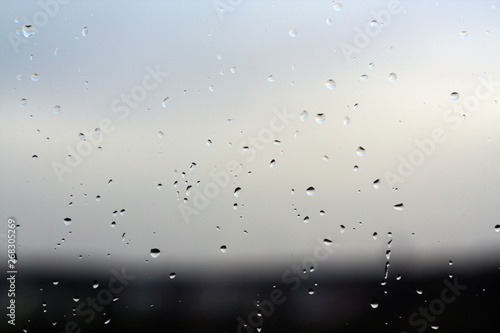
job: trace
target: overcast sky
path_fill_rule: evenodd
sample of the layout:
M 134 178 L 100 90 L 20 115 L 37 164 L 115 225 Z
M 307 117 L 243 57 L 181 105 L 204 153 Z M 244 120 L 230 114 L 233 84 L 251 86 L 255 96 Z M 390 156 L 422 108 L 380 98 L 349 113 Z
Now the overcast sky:
M 393 238 L 391 259 L 403 267 L 410 262 L 413 268 L 445 267 L 451 259 L 460 267 L 499 259 L 498 206 L 500 183 L 500 110 L 499 99 L 500 14 L 497 1 L 430 2 L 344 1 L 341 8 L 328 1 L 225 1 L 73 1 L 45 9 L 36 2 L 3 2 L 0 6 L 1 27 L 0 52 L 0 143 L 0 217 L 4 221 L 13 216 L 20 226 L 18 237 L 19 255 L 27 266 L 66 263 L 123 261 L 139 265 L 175 265 L 189 269 L 206 266 L 234 269 L 235 264 L 280 267 L 312 255 L 319 240 L 327 238 L 339 245 L 328 260 L 328 269 L 337 270 L 362 265 L 368 269 L 383 270 L 388 241 Z M 199 194 L 212 190 L 218 192 L 204 201 Z M 90 149 L 79 161 L 77 147 Z M 149 253 L 153 247 L 162 251 L 156 260 Z M 234 160 L 239 172 L 225 170 Z M 411 158 L 419 165 L 402 167 Z M 335 80 L 335 89 L 329 89 L 326 81 Z M 306 193 L 308 187 L 315 187 L 314 196 Z M 36 33 L 30 35 L 29 23 L 35 26 Z M 217 184 L 210 172 L 221 177 Z M 403 202 L 404 210 L 393 208 Z M 458 100 L 449 95 L 458 91 Z

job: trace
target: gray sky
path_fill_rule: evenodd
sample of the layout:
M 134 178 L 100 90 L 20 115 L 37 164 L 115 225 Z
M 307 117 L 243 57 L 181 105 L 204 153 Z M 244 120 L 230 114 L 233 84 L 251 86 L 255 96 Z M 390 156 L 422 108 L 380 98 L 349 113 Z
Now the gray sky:
M 318 239 L 328 238 L 338 245 L 324 269 L 339 270 L 362 266 L 368 270 L 383 271 L 389 231 L 393 236 L 391 262 L 414 269 L 444 267 L 451 259 L 460 267 L 498 260 L 500 233 L 495 232 L 498 218 L 500 130 L 499 85 L 483 83 L 500 81 L 500 15 L 497 1 L 401 2 L 399 11 L 391 15 L 386 1 L 343 1 L 339 12 L 330 1 L 244 1 L 220 11 L 211 1 L 86 2 L 73 0 L 58 7 L 30 38 L 13 35 L 28 21 L 43 18 L 44 9 L 35 1 L 1 3 L 0 80 L 0 152 L 2 156 L 0 186 L 0 218 L 14 217 L 20 225 L 18 240 L 25 265 L 79 264 L 78 256 L 95 264 L 119 261 L 151 267 L 167 265 L 189 269 L 217 267 L 231 270 L 238 265 L 281 268 L 312 254 Z M 221 172 L 233 159 L 243 166 L 226 186 L 215 185 L 220 192 L 186 222 L 178 207 L 193 207 L 196 193 L 216 184 L 209 172 Z M 79 132 L 91 136 L 103 119 L 110 119 L 113 128 L 106 133 L 102 127 L 99 145 L 90 144 L 91 152 L 59 180 L 53 163 L 67 164 L 68 150 L 83 144 Z M 406 160 L 423 155 L 423 162 L 391 189 L 386 173 L 397 175 L 402 158 Z M 415 142 L 429 140 L 436 129 L 442 140 L 425 156 Z M 121 96 L 146 91 L 143 100 L 132 100 L 126 116 L 112 111 L 126 106 Z M 257 137 L 257 145 L 244 155 L 242 146 L 249 145 L 248 137 Z M 285 122 L 276 119 L 275 112 L 294 114 Z M 161 256 L 154 260 L 149 253 L 151 248 L 161 249 Z M 149 72 L 157 70 L 165 74 L 156 82 Z M 345 55 L 346 47 L 355 48 L 355 60 Z M 281 144 L 261 142 L 267 133 Z M 329 78 L 337 82 L 334 91 L 324 85 Z M 359 31 L 373 33 L 360 44 Z M 324 114 L 324 124 L 316 123 L 315 114 Z M 304 122 L 298 117 L 304 109 L 310 114 Z M 310 185 L 317 189 L 312 197 L 305 193 Z M 457 102 L 449 98 L 452 91 L 460 93 Z M 360 145 L 365 149 L 365 156 L 355 154 Z M 393 83 L 388 79 L 391 72 L 398 76 Z M 243 189 L 237 198 L 233 193 L 236 187 Z M 373 17 L 384 10 L 389 17 Z M 392 207 L 403 202 L 402 212 Z M 380 179 L 379 189 L 372 187 L 375 180 Z M 63 223 L 66 217 L 72 218 L 70 226 Z M 186 196 L 186 186 L 194 186 Z M 39 82 L 30 78 L 36 72 Z M 161 106 L 166 97 L 171 103 Z

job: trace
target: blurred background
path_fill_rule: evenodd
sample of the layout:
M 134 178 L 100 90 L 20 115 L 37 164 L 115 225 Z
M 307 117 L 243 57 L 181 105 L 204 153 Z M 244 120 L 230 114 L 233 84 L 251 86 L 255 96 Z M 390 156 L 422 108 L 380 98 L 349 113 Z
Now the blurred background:
M 233 0 L 197 1 L 83 1 L 44 0 L 0 3 L 0 51 L 0 154 L 5 157 L 0 165 L 1 266 L 7 275 L 7 219 L 16 220 L 16 326 L 0 323 L 2 332 L 116 332 L 141 331 L 230 332 L 420 332 L 437 330 L 447 332 L 499 332 L 500 219 L 498 214 L 500 150 L 500 18 L 498 1 L 255 1 Z M 8 306 L 8 282 L 0 282 L 2 307 Z M 452 302 L 442 295 L 456 295 Z

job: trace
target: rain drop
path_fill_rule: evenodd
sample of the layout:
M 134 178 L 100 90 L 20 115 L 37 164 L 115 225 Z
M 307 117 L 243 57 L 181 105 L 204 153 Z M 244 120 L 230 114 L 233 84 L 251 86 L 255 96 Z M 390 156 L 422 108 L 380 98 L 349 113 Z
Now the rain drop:
M 388 79 L 391 82 L 395 82 L 397 79 L 397 75 L 394 73 L 390 73 Z
M 305 110 L 301 112 L 300 116 L 300 120 L 304 122 L 308 117 L 308 112 Z
M 296 28 L 292 28 L 289 32 L 289 35 L 292 37 L 296 37 L 297 35 L 297 33 Z
M 460 38 L 464 39 L 468 37 L 469 36 L 469 32 L 467 31 L 461 31 L 460 34 Z
M 457 92 L 452 92 L 450 95 L 450 99 L 453 101 L 457 101 L 459 98 L 459 93 Z
M 234 191 L 234 195 L 235 197 L 239 197 L 241 190 L 240 186 L 239 188 L 238 186 Z
M 350 124 L 350 118 L 347 116 L 345 116 L 344 119 L 344 125 L 347 126 Z
M 64 219 L 64 224 L 68 226 L 69 225 L 70 225 L 72 220 L 70 219 L 72 218 L 67 217 L 65 218 Z
M 336 88 L 336 82 L 334 80 L 330 79 L 325 82 L 325 85 L 328 89 L 333 90 Z
M 22 31 L 25 38 L 28 38 L 35 34 L 37 30 L 36 29 L 33 25 L 25 25 L 22 27 Z
M 404 207 L 403 203 L 399 203 L 399 204 L 394 205 L 394 209 L 399 210 L 397 211 L 401 211 L 405 208 Z
M 500 224 L 497 224 L 495 227 L 495 231 L 498 232 L 500 232 Z
M 84 27 L 82 30 L 82 36 L 85 37 L 87 36 L 88 32 L 88 27 Z
M 224 253 L 227 251 L 227 247 L 224 245 L 223 244 L 220 248 L 221 252 Z
M 158 136 L 162 141 L 164 138 L 164 133 L 161 131 L 158 132 Z
M 150 254 L 152 258 L 158 258 L 160 254 L 160 250 L 156 248 L 154 248 L 150 250 Z
M 31 74 L 31 80 L 34 82 L 36 82 L 40 80 L 40 76 L 36 73 L 32 73 L 34 74 Z
M 373 186 L 375 189 L 379 189 L 380 187 L 380 179 L 378 179 L 373 182 Z
M 367 81 L 369 77 L 367 76 L 369 75 L 364 74 L 360 76 L 360 81 Z
M 333 6 L 336 11 L 341 11 L 343 9 L 343 5 L 340 3 L 335 3 L 337 4 L 333 4 L 335 5 Z
M 365 154 L 365 149 L 363 147 L 359 146 L 356 151 L 356 154 L 359 156 L 364 156 Z
M 53 112 L 56 114 L 59 114 L 61 110 L 61 107 L 59 105 L 55 105 L 53 108 Z
M 163 108 L 166 108 L 170 103 L 170 97 L 166 97 L 163 101 L 162 104 Z
M 325 113 L 318 113 L 315 117 L 315 121 L 319 124 L 323 124 L 325 122 L 326 118 L 324 114 Z
M 315 188 L 313 187 L 308 187 L 306 190 L 307 195 L 312 196 L 315 194 Z

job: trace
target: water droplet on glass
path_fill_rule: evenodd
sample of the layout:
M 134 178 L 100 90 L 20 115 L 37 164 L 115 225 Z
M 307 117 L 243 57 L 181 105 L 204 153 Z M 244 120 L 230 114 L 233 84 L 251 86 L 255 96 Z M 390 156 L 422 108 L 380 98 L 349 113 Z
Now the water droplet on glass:
M 356 154 L 359 156 L 364 156 L 365 154 L 365 149 L 363 147 L 359 146 L 356 151 Z
M 58 105 L 55 105 L 53 108 L 53 112 L 56 114 L 60 113 L 61 109 L 62 108 Z
M 28 38 L 35 34 L 37 32 L 36 28 L 32 25 L 25 25 L 22 27 L 22 31 L 25 38 Z
M 273 75 L 271 75 L 268 77 L 268 81 L 270 82 L 274 82 L 275 81 L 275 77 L 274 79 Z
M 333 6 L 336 11 L 341 11 L 343 9 L 343 5 L 340 3 L 335 3 L 337 4 L 333 4 L 335 5 Z
M 224 253 L 227 251 L 227 247 L 224 245 L 223 244 L 220 248 L 221 252 Z
M 306 190 L 307 195 L 312 196 L 315 194 L 315 188 L 313 187 L 308 187 Z
M 311 219 L 307 216 L 305 216 L 303 220 L 304 223 L 309 223 L 309 219 Z
M 460 38 L 464 39 L 468 37 L 469 36 L 469 32 L 467 31 L 461 31 L 460 34 Z
M 378 179 L 373 182 L 373 186 L 375 189 L 379 189 L 380 187 L 380 179 Z
M 378 239 L 377 238 L 378 233 L 376 232 L 374 232 L 373 235 L 372 234 L 374 240 Z
M 164 138 L 164 133 L 161 131 L 158 132 L 158 136 L 162 141 Z
M 166 108 L 170 103 L 170 97 L 166 97 L 163 101 L 162 104 L 163 108 Z
M 210 85 L 208 89 L 209 89 L 210 92 L 213 92 L 215 90 L 214 85 Z
M 323 124 L 325 122 L 326 118 L 325 114 L 323 113 L 318 113 L 315 117 L 315 121 L 319 124 Z
M 295 27 L 293 28 L 289 31 L 289 35 L 292 37 L 296 37 L 297 36 L 297 32 Z
M 58 280 L 54 280 L 53 283 L 53 285 L 58 285 L 59 283 L 59 281 Z
M 358 172 L 359 170 L 359 168 L 356 164 L 353 169 L 354 172 Z
M 500 232 L 500 224 L 497 224 L 495 227 L 495 231 L 498 232 Z
M 372 62 L 368 65 L 369 69 L 373 70 L 375 65 L 374 64 L 373 62 Z
M 310 288 L 308 292 L 309 295 L 313 295 L 314 293 L 314 289 L 312 288 Z
M 273 158 L 270 163 L 270 166 L 271 168 L 275 166 L 276 164 L 275 160 Z
M 72 220 L 70 219 L 72 218 L 67 217 L 65 218 L 64 219 L 64 224 L 68 226 L 69 225 L 70 225 Z
M 364 74 L 360 76 L 360 81 L 367 81 L 368 79 L 368 75 Z
M 169 277 L 171 278 L 169 279 L 174 279 L 176 276 L 175 272 L 171 272 L 173 273 L 170 273 Z
M 329 159 L 330 158 L 326 155 L 325 155 L 321 158 L 325 161 L 328 161 Z
M 304 122 L 308 117 L 308 112 L 305 110 L 301 112 L 300 116 L 300 120 Z
M 82 30 L 82 36 L 86 37 L 88 33 L 88 27 L 84 27 Z
M 416 293 L 420 295 L 424 294 L 423 293 L 423 290 L 416 290 Z
M 394 209 L 399 210 L 397 211 L 401 211 L 405 208 L 404 207 L 403 203 L 399 203 L 399 204 L 394 205 Z
M 332 19 L 331 18 L 327 18 L 326 20 L 326 24 L 329 25 L 333 24 L 332 23 Z
M 350 124 L 350 118 L 347 116 L 345 116 L 344 119 L 344 125 L 347 126 Z
M 379 308 L 378 307 L 379 305 L 377 300 L 376 298 L 372 298 L 372 300 L 370 304 L 373 309 Z
M 20 105 L 21 107 L 25 107 L 27 103 L 27 99 L 23 98 L 20 100 Z
M 39 81 L 40 80 L 40 76 L 36 73 L 32 73 L 34 74 L 31 74 L 31 80 L 35 82 Z
M 212 142 L 209 138 L 207 141 L 207 146 L 211 147 L 212 146 Z
M 324 244 L 329 246 L 330 244 L 331 246 L 332 242 L 330 239 L 325 238 L 324 240 Z
M 333 90 L 336 88 L 336 82 L 334 80 L 330 79 L 325 82 L 325 85 L 328 89 Z
M 160 254 L 160 250 L 156 248 L 154 248 L 150 250 L 150 254 L 152 258 L 158 258 Z
M 239 188 L 238 186 L 234 191 L 234 195 L 235 197 L 239 197 L 241 190 L 240 186 Z
M 38 156 L 36 155 L 32 155 L 32 160 L 38 160 Z
M 437 325 L 431 325 L 431 329 L 438 330 L 439 328 L 439 326 Z
M 94 280 L 93 284 L 93 288 L 96 289 L 99 287 L 99 282 L 96 280 Z
M 450 99 L 453 101 L 457 101 L 459 98 L 459 93 L 457 92 L 452 92 L 450 95 Z
M 390 73 L 388 79 L 391 82 L 395 82 L 397 79 L 397 75 L 394 73 Z

